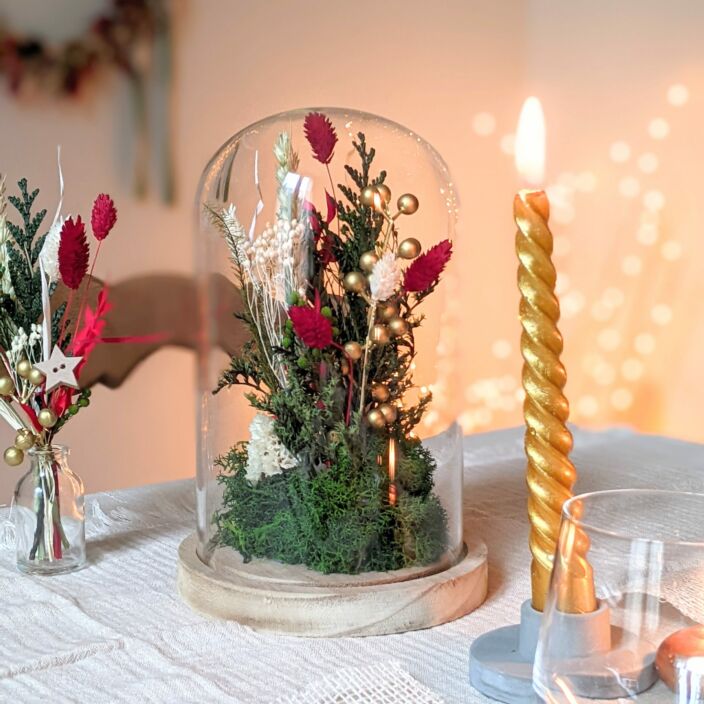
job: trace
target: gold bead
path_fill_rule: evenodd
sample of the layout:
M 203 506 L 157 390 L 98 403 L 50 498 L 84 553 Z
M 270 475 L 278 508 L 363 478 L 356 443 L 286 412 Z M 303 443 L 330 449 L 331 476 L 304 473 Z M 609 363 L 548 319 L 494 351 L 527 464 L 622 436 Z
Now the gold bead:
M 377 184 L 376 188 L 380 196 L 383 205 L 388 205 L 391 199 L 391 191 L 387 185 L 383 184 Z
M 380 383 L 374 383 L 371 390 L 372 396 L 376 401 L 380 402 L 384 402 L 388 400 L 390 396 L 389 388 L 384 384 Z
M 361 359 L 364 352 L 361 345 L 357 342 L 346 342 L 345 345 L 345 353 L 348 357 L 356 362 L 359 359 Z
M 387 322 L 393 318 L 398 316 L 398 310 L 395 304 L 391 303 L 386 303 L 379 306 L 377 311 L 378 317 Z
M 351 292 L 360 293 L 366 288 L 366 280 L 364 276 L 361 272 L 349 272 L 344 278 L 344 285 L 345 289 Z
M 361 192 L 360 199 L 363 205 L 370 207 L 374 207 L 375 201 L 375 197 L 379 197 L 379 192 L 375 186 L 366 186 Z
M 361 255 L 359 264 L 362 270 L 367 273 L 371 273 L 379 259 L 378 255 L 373 251 L 367 251 Z
M 386 423 L 390 425 L 397 420 L 398 414 L 397 409 L 393 406 L 387 403 L 382 403 L 378 409 L 382 414 Z
M 34 444 L 36 439 L 33 433 L 26 429 L 19 429 L 16 434 L 14 443 L 15 447 L 21 450 L 27 450 L 31 448 Z
M 378 409 L 372 409 L 367 415 L 367 421 L 373 428 L 380 429 L 385 427 L 386 421 L 382 412 Z
M 14 467 L 19 465 L 23 462 L 24 458 L 24 453 L 21 449 L 14 447 L 10 447 L 5 450 L 4 455 L 4 459 L 7 464 Z
M 38 421 L 41 426 L 45 428 L 52 428 L 56 424 L 58 419 L 56 415 L 50 408 L 45 408 L 40 410 L 37 416 Z
M 22 378 L 27 379 L 32 370 L 32 366 L 28 359 L 22 359 L 17 363 L 16 370 L 18 375 Z
M 28 380 L 33 386 L 38 387 L 44 383 L 46 379 L 45 375 L 37 368 L 32 368 L 27 378 Z
M 373 325 L 371 337 L 372 341 L 379 345 L 383 345 L 388 343 L 390 339 L 389 329 L 384 325 L 380 324 Z
M 407 215 L 413 214 L 418 210 L 419 202 L 416 196 L 412 194 L 402 194 L 397 201 L 397 206 L 400 212 Z
M 398 245 L 398 256 L 404 259 L 415 259 L 421 253 L 421 243 L 415 238 L 406 238 Z
M 8 376 L 0 377 L 0 395 L 5 396 L 9 396 L 13 394 L 15 389 L 13 380 Z
M 409 327 L 406 321 L 399 317 L 394 317 L 388 322 L 388 326 L 390 331 L 393 336 L 399 337 L 404 335 L 409 331 Z

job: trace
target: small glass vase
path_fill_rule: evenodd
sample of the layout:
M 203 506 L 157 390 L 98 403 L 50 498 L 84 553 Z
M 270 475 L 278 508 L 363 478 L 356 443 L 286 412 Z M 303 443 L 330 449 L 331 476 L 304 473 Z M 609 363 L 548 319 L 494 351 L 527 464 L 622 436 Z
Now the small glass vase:
M 85 563 L 84 487 L 82 481 L 68 466 L 69 449 L 65 446 L 53 445 L 46 448 L 32 447 L 28 452 L 31 463 L 29 471 L 21 478 L 16 487 L 14 496 L 17 567 L 21 572 L 38 575 L 49 575 L 66 573 L 81 568 Z

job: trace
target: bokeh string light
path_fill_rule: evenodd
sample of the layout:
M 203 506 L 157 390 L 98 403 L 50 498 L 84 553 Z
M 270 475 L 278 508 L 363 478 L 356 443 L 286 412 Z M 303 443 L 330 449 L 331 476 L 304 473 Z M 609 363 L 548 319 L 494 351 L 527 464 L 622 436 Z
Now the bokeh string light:
M 685 254 L 685 244 L 662 224 L 668 201 L 661 174 L 668 155 L 667 146 L 677 123 L 670 111 L 684 108 L 690 101 L 690 90 L 682 83 L 669 86 L 656 113 L 643 121 L 643 132 L 628 138 L 616 134 L 604 148 L 604 156 L 611 165 L 603 182 L 589 169 L 560 172 L 547 187 L 555 233 L 554 257 L 560 274 L 557 286 L 564 320 L 569 327 L 568 351 L 576 343 L 579 356 L 571 378 L 572 420 L 588 424 L 631 421 L 639 399 L 656 383 L 650 377 L 649 368 L 678 311 L 666 282 L 677 272 L 672 268 Z M 496 375 L 469 379 L 464 395 L 466 406 L 459 420 L 467 433 L 519 423 L 522 394 L 516 342 L 508 329 L 500 337 L 484 341 Z M 617 225 L 625 234 L 613 248 L 614 265 L 601 277 L 602 287 L 590 288 L 595 283 L 570 261 L 574 248 L 569 227 L 579 223 L 581 198 L 591 195 L 620 199 L 623 204 L 623 220 L 634 222 L 631 228 L 622 222 Z M 512 158 L 515 138 L 490 112 L 480 112 L 471 123 L 477 138 L 495 140 L 499 153 Z

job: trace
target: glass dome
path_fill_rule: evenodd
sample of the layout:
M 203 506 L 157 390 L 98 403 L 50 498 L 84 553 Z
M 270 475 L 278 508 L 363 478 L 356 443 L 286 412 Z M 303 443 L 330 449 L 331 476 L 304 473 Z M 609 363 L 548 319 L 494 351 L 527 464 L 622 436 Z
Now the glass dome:
M 294 110 L 270 117 L 241 130 L 221 147 L 204 170 L 197 200 L 197 272 L 202 318 L 199 355 L 199 450 L 197 474 L 198 556 L 208 565 L 221 558 L 237 562 L 239 569 L 283 573 L 295 566 L 297 577 L 319 582 L 326 575 L 381 573 L 382 581 L 405 580 L 445 569 L 462 555 L 462 445 L 453 390 L 452 244 L 458 204 L 447 166 L 434 149 L 411 130 L 381 117 L 345 109 Z

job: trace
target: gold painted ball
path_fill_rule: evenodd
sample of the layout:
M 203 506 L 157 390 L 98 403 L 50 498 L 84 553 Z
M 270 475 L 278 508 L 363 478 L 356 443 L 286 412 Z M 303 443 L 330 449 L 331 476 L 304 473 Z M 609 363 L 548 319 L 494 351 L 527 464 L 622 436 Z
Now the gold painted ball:
M 50 408 L 45 408 L 40 410 L 37 416 L 38 421 L 41 426 L 45 428 L 52 428 L 56 423 L 58 419 L 56 415 Z
M 380 383 L 376 383 L 372 385 L 371 393 L 374 399 L 379 402 L 384 402 L 388 400 L 390 396 L 389 388 L 384 384 Z
M 0 395 L 5 396 L 12 395 L 15 389 L 13 380 L 8 376 L 0 377 Z
M 390 331 L 393 336 L 399 337 L 404 335 L 408 332 L 409 328 L 408 323 L 403 319 L 399 317 L 394 317 L 388 322 L 388 326 Z
M 372 409 L 367 415 L 367 421 L 373 428 L 380 429 L 385 427 L 386 423 L 385 417 L 379 409 Z
M 421 253 L 421 243 L 415 238 L 406 238 L 398 245 L 398 255 L 404 259 L 415 259 Z
M 376 187 L 379 194 L 381 198 L 383 204 L 386 205 L 390 202 L 391 198 L 391 191 L 387 185 L 383 184 L 378 184 Z
M 363 348 L 359 343 L 355 342 L 349 342 L 344 345 L 345 352 L 352 360 L 357 361 L 362 357 L 363 353 Z
M 371 273 L 379 259 L 378 255 L 373 251 L 367 251 L 361 255 L 359 264 L 362 270 L 367 273 Z
M 33 433 L 26 429 L 20 429 L 15 436 L 14 446 L 21 450 L 27 450 L 31 448 L 34 444 L 36 439 Z
M 374 207 L 375 198 L 378 194 L 377 188 L 373 186 L 366 186 L 361 192 L 360 199 L 363 205 L 370 207 Z
M 344 278 L 344 286 L 347 291 L 358 293 L 362 292 L 366 286 L 366 280 L 364 276 L 361 272 L 349 272 Z
M 21 449 L 14 447 L 10 447 L 5 450 L 4 455 L 4 459 L 7 464 L 14 467 L 19 465 L 23 462 L 24 458 L 24 453 Z
M 371 339 L 375 343 L 381 345 L 387 344 L 390 339 L 390 334 L 388 328 L 384 325 L 379 324 L 375 324 L 372 329 Z
M 385 321 L 388 321 L 398 315 L 398 310 L 395 304 L 391 303 L 384 303 L 378 307 L 377 313 L 380 318 Z
M 415 195 L 408 193 L 400 196 L 397 202 L 397 206 L 400 212 L 407 215 L 413 214 L 418 210 L 419 202 Z
M 16 370 L 18 375 L 22 378 L 27 379 L 32 371 L 32 364 L 26 359 L 22 359 L 17 363 Z
M 387 425 L 393 423 L 397 420 L 398 414 L 397 409 L 392 405 L 387 403 L 382 403 L 378 409 L 382 414 Z
M 32 368 L 27 378 L 28 380 L 33 386 L 38 387 L 44 383 L 46 379 L 45 375 L 37 368 Z

